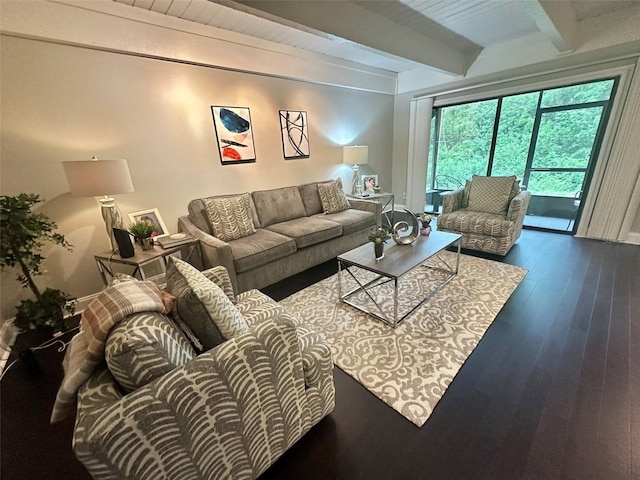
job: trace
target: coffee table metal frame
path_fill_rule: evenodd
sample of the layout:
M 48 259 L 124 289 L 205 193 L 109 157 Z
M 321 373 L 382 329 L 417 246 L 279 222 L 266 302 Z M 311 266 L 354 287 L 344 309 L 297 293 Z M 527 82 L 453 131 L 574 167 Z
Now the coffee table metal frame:
M 343 254 L 337 257 L 338 263 L 338 285 L 340 301 L 349 305 L 395 328 L 400 323 L 439 291 L 458 274 L 461 244 L 461 235 L 434 231 L 428 236 L 421 236 L 411 245 L 391 245 L 385 249 L 385 254 L 382 260 L 378 261 L 374 259 L 373 248 L 370 244 L 366 244 Z M 406 313 L 398 319 L 398 282 L 399 278 L 418 266 L 422 266 L 447 274 L 447 277 Z M 393 281 L 393 315 L 389 316 L 374 297 L 371 290 Z M 368 309 L 349 299 L 358 292 L 363 292 L 375 305 L 377 312 Z M 455 266 L 449 265 L 439 254 L 455 243 L 457 247 Z M 375 273 L 377 277 L 363 284 L 351 270 L 353 267 Z M 343 269 L 352 277 L 358 286 L 342 294 L 342 273 Z

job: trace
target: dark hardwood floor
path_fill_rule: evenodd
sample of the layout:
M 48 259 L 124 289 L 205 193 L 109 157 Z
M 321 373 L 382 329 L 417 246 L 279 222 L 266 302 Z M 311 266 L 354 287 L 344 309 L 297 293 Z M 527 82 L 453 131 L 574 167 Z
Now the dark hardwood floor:
M 336 367 L 336 407 L 333 413 L 316 426 L 263 475 L 262 479 L 511 479 L 631 480 L 640 478 L 640 247 L 579 239 L 564 235 L 527 230 L 505 259 L 481 255 L 527 268 L 530 272 L 511 297 L 422 428 L 417 428 Z M 48 419 L 61 374 L 61 354 L 52 349 L 36 353 L 45 372 L 30 380 L 19 367 L 8 372 L 1 385 L 1 479 L 81 479 L 90 477 L 71 454 L 72 420 L 50 427 Z M 336 271 L 334 262 L 329 262 L 264 291 L 278 300 Z

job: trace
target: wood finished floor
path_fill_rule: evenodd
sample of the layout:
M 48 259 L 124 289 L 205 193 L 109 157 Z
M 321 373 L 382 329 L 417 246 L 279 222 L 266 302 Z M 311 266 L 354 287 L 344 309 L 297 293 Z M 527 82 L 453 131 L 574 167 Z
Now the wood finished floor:
M 640 480 L 640 247 L 580 239 L 526 229 L 518 243 L 502 261 L 527 268 L 529 272 L 456 377 L 426 424 L 418 429 L 336 367 L 336 407 L 333 413 L 310 431 L 260 478 L 267 479 L 492 479 Z M 90 478 L 71 453 L 71 421 L 49 427 L 48 418 L 61 375 L 60 354 L 51 350 L 37 353 L 46 372 L 30 381 L 19 368 L 9 372 L 1 384 L 1 451 L 0 474 L 1 479 L 79 479 Z M 278 300 L 336 271 L 332 262 L 264 290 Z

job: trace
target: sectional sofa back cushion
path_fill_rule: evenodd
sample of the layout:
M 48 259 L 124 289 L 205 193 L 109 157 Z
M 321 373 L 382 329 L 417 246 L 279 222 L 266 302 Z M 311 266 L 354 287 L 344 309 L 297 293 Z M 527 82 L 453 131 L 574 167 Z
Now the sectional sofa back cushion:
M 209 221 L 211 225 L 214 235 L 221 240 L 226 242 L 238 239 L 255 233 L 254 223 L 252 217 L 250 203 L 250 195 L 246 193 L 241 195 L 218 198 L 205 198 L 204 203 Z
M 176 297 L 176 311 L 181 320 L 188 326 L 198 339 L 205 350 L 212 348 L 225 341 L 246 331 L 248 326 L 243 316 L 222 289 L 194 267 L 188 263 L 170 256 L 166 274 L 168 291 Z
M 300 192 L 297 186 L 286 187 L 270 190 L 256 191 L 251 194 L 254 202 L 257 214 L 262 228 L 278 223 L 306 216 L 306 213 Z
M 105 359 L 111 373 L 122 388 L 127 392 L 134 391 L 155 379 L 184 364 L 196 355 L 194 350 L 183 334 L 167 316 L 158 312 L 142 312 L 128 316 L 111 329 L 105 345 Z
M 516 178 L 515 176 L 501 177 L 489 177 L 473 175 L 469 192 L 468 209 L 472 211 L 494 214 L 505 214 L 511 199 L 511 194 Z
M 189 202 L 188 206 L 189 218 L 199 229 L 214 236 L 214 232 L 207 215 L 206 207 L 204 202 L 205 198 L 198 198 L 200 199 L 195 199 Z M 253 223 L 255 228 L 260 228 L 260 224 L 255 210 L 255 206 L 253 203 L 253 199 L 249 195 L 249 199 Z M 205 197 L 209 199 L 217 199 L 237 196 L 237 194 L 225 195 Z
M 300 185 L 298 188 L 300 192 L 307 216 L 315 215 L 323 212 L 321 200 L 318 191 L 318 185 L 329 183 L 333 180 L 326 180 L 328 181 L 318 182 Z

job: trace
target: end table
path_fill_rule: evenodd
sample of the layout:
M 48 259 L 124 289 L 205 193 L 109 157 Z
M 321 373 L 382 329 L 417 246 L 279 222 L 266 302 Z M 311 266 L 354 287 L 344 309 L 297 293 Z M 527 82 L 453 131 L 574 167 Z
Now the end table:
M 144 268 L 155 263 L 160 262 L 165 272 L 169 256 L 180 253 L 183 260 L 188 261 L 196 251 L 200 254 L 200 242 L 194 238 L 192 241 L 170 248 L 164 249 L 158 245 L 149 250 L 142 250 L 136 245 L 134 251 L 134 256 L 127 258 L 122 258 L 119 254 L 115 253 L 107 252 L 94 256 L 99 272 L 106 287 L 115 273 L 112 268 L 112 264 L 127 265 L 134 268 L 132 276 L 138 276 L 142 281 L 147 279 Z

